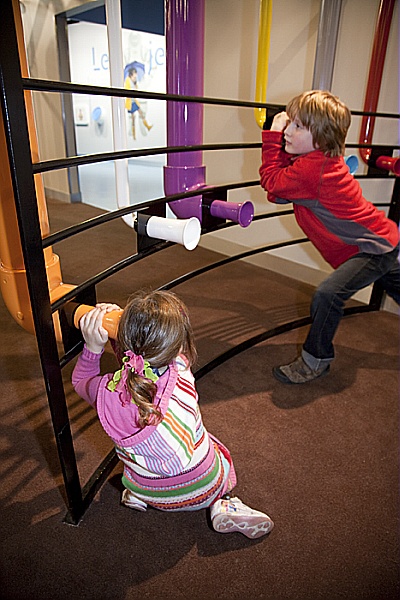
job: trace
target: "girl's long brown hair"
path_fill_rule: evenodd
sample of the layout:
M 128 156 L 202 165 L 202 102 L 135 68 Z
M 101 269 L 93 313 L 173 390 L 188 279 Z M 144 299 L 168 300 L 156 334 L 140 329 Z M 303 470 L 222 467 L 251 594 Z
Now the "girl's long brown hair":
M 185 356 L 190 367 L 195 361 L 197 356 L 195 348 L 193 332 L 190 323 L 186 306 L 174 293 L 167 291 L 154 291 L 149 293 L 140 292 L 132 296 L 124 310 L 118 328 L 118 344 L 122 352 L 129 350 L 142 357 L 150 363 L 151 367 L 159 369 L 168 365 L 181 353 Z M 160 411 L 154 404 L 154 400 L 157 390 L 156 384 L 142 376 L 130 371 L 127 378 L 127 386 L 135 403 L 139 408 L 139 426 L 153 425 L 159 423 L 163 417 Z

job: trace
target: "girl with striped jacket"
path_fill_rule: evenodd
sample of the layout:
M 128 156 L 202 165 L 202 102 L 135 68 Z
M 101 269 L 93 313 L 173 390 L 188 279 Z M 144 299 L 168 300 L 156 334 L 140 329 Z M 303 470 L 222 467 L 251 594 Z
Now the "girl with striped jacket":
M 221 533 L 238 531 L 253 539 L 269 533 L 273 527 L 273 522 L 267 515 L 248 507 L 230 494 L 236 483 L 235 469 L 228 449 L 205 429 L 198 404 L 198 399 L 191 367 L 197 357 L 187 308 L 175 294 L 164 290 L 134 295 L 123 311 L 118 328 L 118 351 L 123 356 L 121 369 L 112 374 L 100 375 L 100 359 L 109 336 L 102 324 L 105 313 L 120 307 L 110 304 L 98 304 L 94 309 L 82 316 L 79 324 L 86 343 L 73 372 L 72 382 L 76 392 L 96 409 L 102 426 L 114 443 L 118 457 L 124 463 L 122 505 L 144 512 L 148 505 L 163 511 L 197 510 L 210 507 L 212 527 Z

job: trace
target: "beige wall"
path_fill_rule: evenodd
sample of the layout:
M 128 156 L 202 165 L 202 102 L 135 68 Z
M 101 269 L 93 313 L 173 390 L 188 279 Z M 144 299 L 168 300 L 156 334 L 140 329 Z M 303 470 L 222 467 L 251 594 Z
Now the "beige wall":
M 205 96 L 254 101 L 258 42 L 259 0 L 206 0 L 205 69 Z M 320 6 L 320 0 L 274 0 L 273 6 L 267 94 L 266 102 L 285 104 L 292 96 L 311 87 L 312 83 Z M 379 0 L 343 0 L 332 90 L 354 110 L 362 111 Z M 50 3 L 38 0 L 24 0 L 25 12 L 23 18 L 31 76 L 48 79 L 59 79 L 53 14 L 85 3 L 80 1 L 62 0 Z M 251 109 L 205 106 L 204 143 L 211 143 L 259 141 L 261 136 Z M 286 217 L 280 224 L 254 223 L 246 230 L 237 228 L 202 237 L 202 245 L 228 253 L 284 239 L 299 232 L 296 224 Z M 260 150 L 235 151 L 204 152 L 208 184 L 215 184 L 258 179 Z M 63 132 L 59 100 L 53 94 L 41 94 L 35 101 L 39 142 L 42 160 L 64 156 Z M 316 284 L 329 268 L 315 251 L 308 245 L 254 258 L 253 262 L 282 270 Z M 398 3 L 396 3 L 378 108 L 382 112 L 398 112 Z M 262 190 L 258 187 L 233 192 L 229 199 L 235 201 L 251 199 L 260 213 L 270 210 Z M 398 143 L 398 126 L 394 120 L 376 124 L 373 143 Z M 45 175 L 45 186 L 62 195 L 68 191 L 65 173 L 57 172 Z M 392 181 L 384 183 L 365 185 L 365 193 L 373 202 L 378 197 L 390 198 Z M 358 143 L 360 119 L 354 117 L 347 141 Z M 282 263 L 282 257 L 291 261 Z
M 206 0 L 205 81 L 205 95 L 244 100 L 254 100 L 257 58 L 259 0 Z M 274 0 L 273 5 L 267 95 L 266 102 L 285 104 L 294 95 L 311 88 L 314 64 L 320 6 L 320 0 Z M 332 88 L 333 93 L 339 95 L 353 110 L 362 110 L 378 9 L 380 0 L 343 0 L 342 11 Z M 240 140 L 249 141 L 259 139 L 259 129 L 254 120 L 251 109 L 233 109 L 219 108 L 207 108 L 205 131 L 207 141 L 236 141 Z M 384 112 L 398 112 L 398 21 L 396 4 L 389 41 L 378 110 Z M 376 123 L 374 142 L 398 144 L 398 129 L 395 120 Z M 208 171 L 213 180 L 226 171 L 232 161 L 222 160 L 220 165 L 213 154 Z M 348 140 L 356 143 L 358 139 L 360 118 L 354 117 Z M 244 175 L 256 173 L 243 162 Z M 237 172 L 235 161 L 233 169 Z
M 254 100 L 256 72 L 259 5 L 258 0 L 206 0 L 205 95 L 246 100 Z M 293 96 L 311 87 L 312 83 L 318 29 L 320 0 L 275 0 L 273 6 L 267 94 L 266 102 L 285 104 Z M 338 95 L 354 110 L 362 110 L 375 28 L 380 0 L 343 0 L 332 88 L 332 92 Z M 247 230 L 236 228 L 202 237 L 202 245 L 222 252 L 237 253 L 246 249 L 280 241 L 292 236 L 303 236 L 301 231 L 290 217 L 268 222 L 255 222 Z M 308 244 L 257 256 L 249 261 L 286 273 L 316 285 L 330 269 L 314 248 Z M 260 130 L 250 109 L 207 108 L 205 126 L 205 143 L 228 141 L 252 141 L 260 139 Z M 257 179 L 261 152 L 254 150 L 205 153 L 204 161 L 207 165 L 207 181 L 212 184 Z M 391 29 L 378 108 L 382 112 L 398 112 L 398 28 L 397 3 Z M 389 120 L 376 123 L 373 142 L 399 144 L 397 121 Z M 371 201 L 390 200 L 393 183 L 393 177 L 389 182 L 363 182 L 364 192 Z M 238 201 L 251 198 L 259 213 L 276 209 L 266 204 L 264 192 L 259 187 L 233 193 L 231 199 Z M 347 142 L 358 143 L 360 118 L 354 116 Z M 360 173 L 367 168 L 360 159 Z M 367 298 L 367 294 L 359 294 L 359 299 Z M 349 149 L 348 154 L 357 152 Z

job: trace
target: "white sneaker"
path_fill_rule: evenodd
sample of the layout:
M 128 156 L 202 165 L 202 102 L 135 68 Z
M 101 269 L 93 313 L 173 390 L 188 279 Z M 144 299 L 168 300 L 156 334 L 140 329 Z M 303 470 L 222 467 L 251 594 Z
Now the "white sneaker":
M 132 492 L 127 489 L 124 489 L 121 499 L 121 504 L 133 509 L 143 512 L 145 512 L 147 508 L 147 504 L 134 495 Z
M 234 497 L 229 499 L 222 498 L 216 501 L 211 507 L 211 517 L 213 529 L 221 533 L 240 532 L 249 538 L 255 539 L 271 532 L 274 526 L 273 522 L 266 514 L 252 509 L 246 505 L 238 497 Z

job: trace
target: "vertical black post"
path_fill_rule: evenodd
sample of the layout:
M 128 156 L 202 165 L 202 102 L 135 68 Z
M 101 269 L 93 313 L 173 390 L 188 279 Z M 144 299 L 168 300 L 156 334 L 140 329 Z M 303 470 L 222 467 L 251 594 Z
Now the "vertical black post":
M 218 192 L 204 192 L 202 195 L 202 231 L 207 232 L 215 230 L 222 224 L 226 223 L 226 219 L 224 219 L 212 216 L 210 211 L 211 205 L 214 200 L 220 200 L 227 201 L 227 190 L 222 190 Z
M 151 238 L 144 234 L 141 227 L 137 228 L 137 248 L 138 254 L 158 244 L 162 240 L 154 238 Z M 146 208 L 144 213 L 138 210 L 138 218 L 140 214 L 142 217 L 149 216 L 154 216 L 165 217 L 166 213 L 166 207 L 165 203 L 160 203 Z
M 74 522 L 78 522 L 83 510 L 82 494 L 70 426 L 53 323 L 44 258 L 33 173 L 23 89 L 12 0 L 3 0 L 1 9 L 2 31 L 0 38 L 0 66 L 1 106 L 7 140 L 9 160 L 26 274 L 38 347 L 58 451 L 64 480 L 68 506 Z
M 400 209 L 400 181 L 398 176 L 395 179 L 388 215 L 389 218 L 399 225 Z M 369 305 L 372 310 L 378 310 L 381 308 L 384 298 L 384 291 L 381 285 L 377 282 L 373 286 L 369 302 Z M 385 146 L 380 146 L 372 152 L 371 156 L 373 165 L 376 157 L 381 155 L 388 156 L 392 156 L 393 148 Z M 371 165 L 368 169 L 368 174 L 373 174 L 378 173 L 382 174 L 382 170 L 378 169 Z M 384 173 L 387 178 L 389 176 L 389 172 L 385 171 Z
M 388 217 L 394 221 L 398 226 L 400 219 L 400 177 L 396 177 L 395 180 L 392 195 L 391 201 L 388 213 Z

